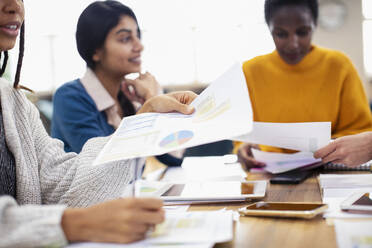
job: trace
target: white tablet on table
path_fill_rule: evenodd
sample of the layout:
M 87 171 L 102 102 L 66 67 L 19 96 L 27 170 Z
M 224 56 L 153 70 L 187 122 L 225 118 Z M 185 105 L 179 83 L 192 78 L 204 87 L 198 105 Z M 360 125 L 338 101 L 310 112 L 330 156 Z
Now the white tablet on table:
M 168 182 L 138 181 L 136 184 L 136 196 L 143 197 L 159 197 L 165 201 L 169 202 L 176 201 L 207 202 L 240 201 L 244 201 L 247 199 L 256 199 L 263 198 L 265 195 L 267 183 L 266 181 L 210 181 L 202 182 L 198 181 L 188 182 Z

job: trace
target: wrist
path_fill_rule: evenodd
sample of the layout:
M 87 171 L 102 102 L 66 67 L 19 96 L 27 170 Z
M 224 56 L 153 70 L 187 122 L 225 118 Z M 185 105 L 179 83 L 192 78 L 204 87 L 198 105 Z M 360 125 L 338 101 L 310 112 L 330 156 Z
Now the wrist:
M 66 239 L 71 242 L 88 240 L 84 237 L 84 209 L 74 208 L 69 208 L 64 211 L 64 212 L 62 216 L 61 225 L 65 235 Z
M 369 152 L 369 160 L 372 160 L 372 132 L 368 132 L 367 134 L 368 136 L 368 141 L 369 147 L 368 145 L 369 150 L 368 148 Z
M 137 112 L 137 114 L 146 113 L 153 112 L 153 108 L 150 100 L 147 100 Z

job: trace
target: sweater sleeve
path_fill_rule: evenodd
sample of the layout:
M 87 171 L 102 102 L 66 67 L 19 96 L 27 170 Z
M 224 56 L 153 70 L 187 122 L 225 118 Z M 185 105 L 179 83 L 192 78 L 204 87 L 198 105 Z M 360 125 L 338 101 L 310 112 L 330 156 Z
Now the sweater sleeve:
M 2 196 L 0 199 L 0 247 L 37 247 L 48 246 L 59 247 L 68 244 L 60 224 L 62 215 L 65 208 L 63 205 L 54 205 L 46 206 L 30 205 L 18 206 L 14 199 L 8 196 Z
M 73 151 L 80 152 L 83 146 L 90 138 L 108 136 L 100 126 L 98 116 L 101 113 L 97 111 L 95 104 L 91 102 L 76 89 L 67 86 L 63 86 L 57 90 L 53 98 L 53 109 L 54 107 L 52 125 L 52 136 L 61 139 L 69 145 Z M 53 131 L 58 130 L 58 135 Z
M 46 132 L 42 125 L 38 111 L 34 105 L 26 100 L 29 110 L 30 122 L 32 126 L 32 137 L 36 151 L 36 154 L 39 165 L 39 170 L 42 199 L 43 204 L 52 204 L 61 203 L 70 206 L 80 206 L 85 207 L 93 204 L 120 197 L 127 185 L 131 182 L 133 175 L 133 170 L 139 166 L 143 159 L 137 159 L 125 160 L 94 166 L 92 164 L 94 160 L 110 137 L 95 138 L 88 141 L 84 146 L 80 154 L 72 153 L 65 153 L 63 149 L 63 144 L 60 140 L 51 138 Z
M 336 138 L 342 136 L 349 135 L 372 130 L 372 117 L 371 112 L 363 86 L 358 74 L 351 62 L 347 60 L 348 69 L 344 80 L 340 98 L 340 107 L 339 111 L 338 120 L 335 126 L 335 130 L 332 135 L 332 138 Z

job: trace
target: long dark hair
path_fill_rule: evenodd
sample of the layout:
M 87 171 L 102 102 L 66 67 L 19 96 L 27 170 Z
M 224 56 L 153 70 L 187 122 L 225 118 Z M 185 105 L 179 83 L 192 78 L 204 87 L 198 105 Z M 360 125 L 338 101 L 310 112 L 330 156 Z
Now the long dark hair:
M 82 13 L 79 18 L 76 33 L 76 38 L 77 48 L 80 55 L 84 60 L 89 68 L 93 70 L 95 69 L 95 63 L 93 60 L 93 56 L 97 49 L 102 48 L 110 30 L 115 27 L 123 16 L 128 16 L 134 19 L 138 27 L 139 26 L 135 15 L 132 9 L 117 1 L 111 0 L 107 1 L 97 1 L 90 4 Z M 120 91 L 117 97 L 123 112 L 124 116 L 135 115 L 135 108 L 128 98 Z M 137 31 L 140 38 L 140 31 L 139 27 Z

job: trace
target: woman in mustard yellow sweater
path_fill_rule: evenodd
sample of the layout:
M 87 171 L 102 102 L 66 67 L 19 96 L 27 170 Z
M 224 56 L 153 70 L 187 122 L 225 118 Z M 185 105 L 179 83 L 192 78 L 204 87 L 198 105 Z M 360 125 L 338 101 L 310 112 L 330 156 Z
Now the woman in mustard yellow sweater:
M 350 60 L 342 53 L 312 45 L 312 36 L 317 23 L 318 11 L 318 0 L 265 0 L 265 18 L 272 35 L 276 48 L 272 53 L 254 58 L 244 63 L 243 68 L 252 103 L 255 121 L 266 122 L 313 122 L 328 121 L 332 122 L 332 138 L 372 130 L 372 117 L 362 84 L 357 72 Z M 251 154 L 251 144 L 234 144 L 240 160 L 248 167 L 264 167 L 264 163 L 254 160 Z M 278 149 L 267 147 L 260 147 L 267 151 L 278 151 Z

